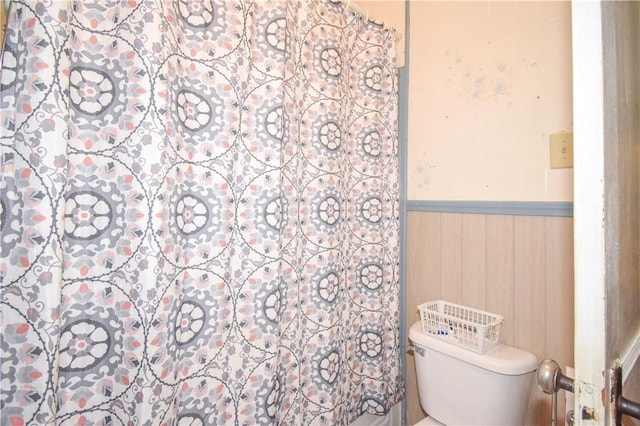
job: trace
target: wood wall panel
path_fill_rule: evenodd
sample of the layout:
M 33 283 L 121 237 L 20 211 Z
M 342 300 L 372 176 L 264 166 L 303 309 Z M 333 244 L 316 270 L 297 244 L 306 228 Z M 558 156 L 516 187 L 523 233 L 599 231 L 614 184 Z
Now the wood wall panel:
M 573 285 L 562 285 L 562 283 L 573 283 L 573 222 L 571 218 L 558 218 L 554 220 L 548 220 L 546 228 L 547 234 L 547 266 L 546 270 L 547 292 L 546 310 L 547 320 L 546 347 L 551 348 L 565 347 L 567 338 L 573 339 L 574 321 L 574 300 Z M 562 352 L 545 355 L 552 356 L 562 366 L 573 365 L 574 350 L 573 345 L 569 345 L 566 352 Z
M 545 272 L 546 264 L 546 236 L 545 227 L 546 218 L 540 217 L 515 216 L 514 221 L 514 247 L 515 251 L 514 302 L 515 314 L 513 318 L 515 335 L 514 346 L 527 349 L 535 354 L 539 361 L 549 356 L 546 352 L 546 321 L 547 317 Z M 550 417 L 545 403 L 549 397 L 533 387 L 529 407 L 528 424 L 539 425 L 544 424 L 544 417 Z
M 514 302 L 514 280 L 515 276 L 514 267 L 514 216 L 487 215 L 487 292 L 485 309 L 490 312 L 498 313 L 507 318 L 513 318 L 515 313 Z M 512 346 L 514 342 L 514 325 L 512 321 L 504 321 L 501 328 L 501 341 Z
M 492 215 L 425 212 L 409 212 L 407 219 L 407 327 L 418 320 L 417 305 L 427 301 L 441 299 L 500 314 L 505 318 L 501 331 L 501 342 L 520 347 L 535 354 L 540 361 L 545 358 L 553 358 L 563 367 L 573 364 L 573 224 L 572 218 L 555 217 Z M 526 425 L 550 425 L 551 396 L 544 394 L 533 382 Z M 420 408 L 417 391 L 413 353 L 407 353 L 407 424 L 413 425 L 426 415 Z M 564 413 L 564 396 L 559 394 L 559 414 Z
M 469 214 L 462 217 L 462 244 L 461 248 L 462 256 L 462 294 L 461 301 L 463 305 L 474 305 L 485 306 L 486 286 L 486 215 Z
M 462 295 L 462 214 L 449 214 L 447 215 L 441 215 L 441 234 L 440 259 L 441 275 L 440 290 L 441 298 L 448 300 L 460 300 Z
M 513 319 L 516 332 L 514 341 L 514 345 L 518 347 L 538 349 L 533 351 L 540 359 L 540 351 L 544 349 L 546 329 L 545 254 L 545 217 L 514 217 L 515 224 L 514 231 L 514 270 L 515 274 L 514 279 L 515 296 L 514 305 L 516 313 Z

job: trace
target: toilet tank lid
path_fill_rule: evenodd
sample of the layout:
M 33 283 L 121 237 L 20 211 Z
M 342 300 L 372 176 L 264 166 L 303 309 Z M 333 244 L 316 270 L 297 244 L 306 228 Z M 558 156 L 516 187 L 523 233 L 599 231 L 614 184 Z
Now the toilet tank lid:
M 538 363 L 537 358 L 530 352 L 511 346 L 500 344 L 483 354 L 477 353 L 440 339 L 423 332 L 421 323 L 418 321 L 412 325 L 409 331 L 409 337 L 415 346 L 421 346 L 444 354 L 487 370 L 506 375 L 519 375 L 528 373 L 536 370 Z

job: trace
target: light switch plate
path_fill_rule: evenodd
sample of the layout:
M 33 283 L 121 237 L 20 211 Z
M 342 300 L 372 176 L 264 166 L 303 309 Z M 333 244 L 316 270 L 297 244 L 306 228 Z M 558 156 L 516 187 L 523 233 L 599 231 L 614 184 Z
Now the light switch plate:
M 573 168 L 573 133 L 556 133 L 549 135 L 550 151 L 550 169 L 565 168 Z

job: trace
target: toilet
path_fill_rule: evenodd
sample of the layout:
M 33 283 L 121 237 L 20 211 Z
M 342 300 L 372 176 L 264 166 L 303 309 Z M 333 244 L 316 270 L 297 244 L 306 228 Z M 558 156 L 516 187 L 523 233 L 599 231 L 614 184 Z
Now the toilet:
M 478 353 L 456 345 L 423 332 L 421 322 L 416 322 L 409 329 L 409 338 L 414 346 L 416 373 L 421 406 L 429 416 L 416 425 L 498 425 L 511 426 L 524 424 L 531 386 L 538 363 L 536 357 L 531 353 L 521 349 L 499 343 L 484 353 Z

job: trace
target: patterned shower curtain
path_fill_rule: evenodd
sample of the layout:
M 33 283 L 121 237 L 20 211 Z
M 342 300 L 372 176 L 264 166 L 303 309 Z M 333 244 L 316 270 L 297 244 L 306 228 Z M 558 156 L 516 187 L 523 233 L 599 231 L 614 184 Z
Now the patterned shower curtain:
M 395 64 L 395 33 L 344 8 L 337 0 L 12 1 L 0 79 L 1 251 L 0 425 L 267 425 L 347 424 L 363 413 L 383 414 L 403 397 L 399 347 L 397 88 Z

